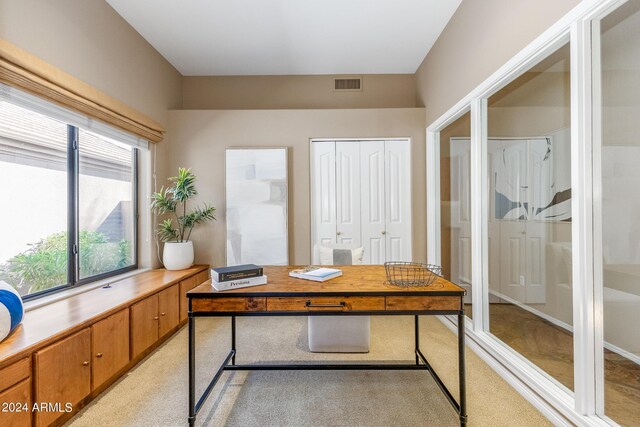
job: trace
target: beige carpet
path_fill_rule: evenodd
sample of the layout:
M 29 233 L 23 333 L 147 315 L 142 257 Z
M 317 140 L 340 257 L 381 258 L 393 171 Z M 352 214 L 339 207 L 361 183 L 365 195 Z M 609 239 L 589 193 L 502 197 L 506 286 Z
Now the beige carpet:
M 425 371 L 282 371 L 269 372 L 247 372 L 225 373 L 198 416 L 199 425 L 216 426 L 442 426 L 456 425 L 456 415 Z M 88 406 L 67 424 L 74 427 L 91 426 L 186 426 L 187 408 L 187 332 L 185 327 L 176 335 Z M 413 317 L 373 317 L 371 352 L 367 354 L 313 354 L 306 350 L 306 318 L 291 317 L 281 318 L 258 317 L 254 318 L 238 318 L 238 363 L 297 360 L 374 360 L 413 361 Z M 539 426 L 550 425 L 548 421 L 472 352 L 467 349 L 467 382 L 469 426 Z M 436 319 L 423 317 L 421 321 L 421 349 L 457 397 L 457 357 L 455 336 Z M 199 394 L 227 352 L 230 340 L 229 319 L 223 318 L 198 319 L 197 332 L 198 351 L 197 355 Z

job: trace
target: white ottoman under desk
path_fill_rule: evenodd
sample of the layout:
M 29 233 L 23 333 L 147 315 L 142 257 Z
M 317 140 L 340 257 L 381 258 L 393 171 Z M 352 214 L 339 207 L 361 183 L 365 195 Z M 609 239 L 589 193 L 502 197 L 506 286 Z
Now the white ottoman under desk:
M 370 316 L 316 316 L 310 315 L 308 318 L 308 338 L 309 348 L 311 352 L 323 352 L 364 353 L 369 352 L 370 344 Z

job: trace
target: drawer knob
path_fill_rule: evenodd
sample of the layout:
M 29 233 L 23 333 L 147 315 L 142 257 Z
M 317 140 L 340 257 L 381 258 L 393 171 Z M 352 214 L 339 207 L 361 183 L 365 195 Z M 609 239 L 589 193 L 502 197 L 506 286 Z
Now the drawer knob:
M 89 365 L 89 361 L 84 361 L 83 364 L 83 366 L 88 366 Z
M 97 353 L 96 356 L 97 358 L 101 358 L 103 355 L 103 353 Z
M 327 303 L 323 304 L 319 303 L 312 303 L 310 299 L 305 302 L 305 307 L 322 307 L 324 308 L 329 307 L 344 308 L 347 304 L 343 301 L 342 301 L 338 303 Z
M 163 312 L 162 311 L 161 316 L 165 316 L 166 314 L 167 313 Z
M 158 320 L 159 318 L 160 317 L 156 316 L 155 315 L 154 320 Z

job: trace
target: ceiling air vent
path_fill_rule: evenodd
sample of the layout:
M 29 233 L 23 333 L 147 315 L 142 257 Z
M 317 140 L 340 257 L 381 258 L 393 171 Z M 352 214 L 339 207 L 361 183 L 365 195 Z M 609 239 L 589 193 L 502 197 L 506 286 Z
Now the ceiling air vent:
M 362 77 L 350 77 L 348 78 L 334 78 L 334 91 L 362 91 Z

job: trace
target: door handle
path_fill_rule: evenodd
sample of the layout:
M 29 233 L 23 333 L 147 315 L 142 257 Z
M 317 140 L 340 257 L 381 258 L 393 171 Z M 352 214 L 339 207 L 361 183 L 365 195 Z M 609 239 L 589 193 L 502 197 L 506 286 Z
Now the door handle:
M 343 234 L 341 233 L 343 232 L 338 231 L 337 233 L 336 231 L 336 235 L 338 235 L 338 236 Z
M 384 230 L 382 231 L 381 232 L 382 235 L 386 235 L 386 231 Z
M 338 303 L 326 303 L 324 304 L 312 303 L 310 299 L 305 302 L 305 307 L 322 307 L 324 308 L 329 307 L 344 308 L 347 304 L 343 301 L 342 301 Z

